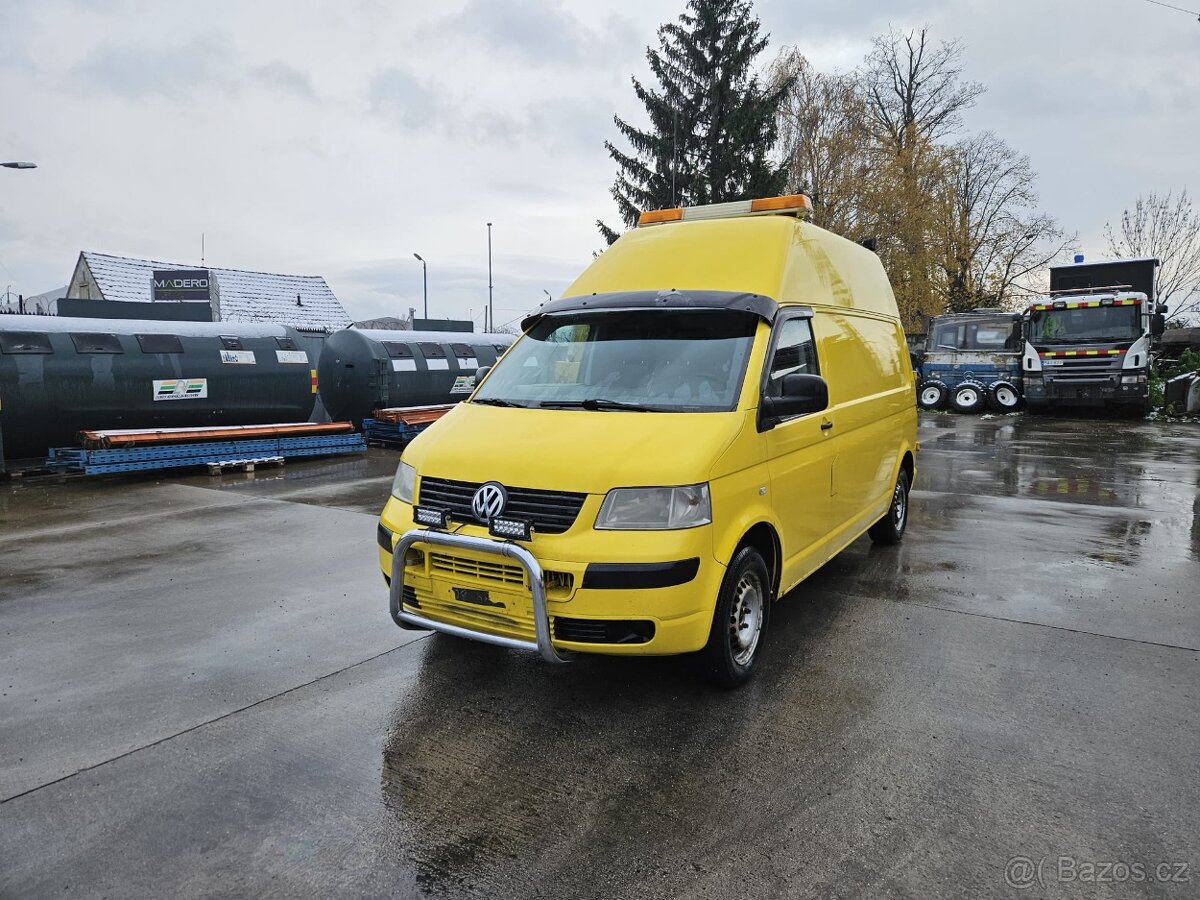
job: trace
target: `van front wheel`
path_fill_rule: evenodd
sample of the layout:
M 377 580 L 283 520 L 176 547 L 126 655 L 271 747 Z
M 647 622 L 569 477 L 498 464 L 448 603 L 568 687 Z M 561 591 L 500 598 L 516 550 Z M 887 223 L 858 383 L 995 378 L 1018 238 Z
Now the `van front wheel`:
M 909 498 L 909 479 L 906 471 L 902 468 L 898 475 L 891 503 L 886 515 L 868 529 L 868 535 L 874 543 L 882 545 L 895 545 L 901 541 L 907 525 Z
M 754 547 L 743 547 L 735 556 L 725 574 L 718 596 L 708 643 L 702 652 L 705 669 L 712 682 L 726 689 L 739 686 L 751 677 L 761 652 L 770 613 L 771 593 L 769 572 L 761 554 Z

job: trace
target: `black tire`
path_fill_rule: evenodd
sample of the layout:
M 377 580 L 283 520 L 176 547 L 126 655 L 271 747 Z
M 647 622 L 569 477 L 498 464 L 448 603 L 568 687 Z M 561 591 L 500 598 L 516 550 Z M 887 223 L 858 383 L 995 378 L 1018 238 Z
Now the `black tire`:
M 950 405 L 956 411 L 962 413 L 974 413 L 980 411 L 985 406 L 987 393 L 985 388 L 981 383 L 973 381 L 964 381 L 954 387 L 950 394 Z
M 935 380 L 927 380 L 921 384 L 918 390 L 918 405 L 921 409 L 932 410 L 940 409 L 945 406 L 949 393 L 947 387 L 943 382 Z
M 879 545 L 895 545 L 901 541 L 906 529 L 908 518 L 909 496 L 910 483 L 908 473 L 902 468 L 898 475 L 891 503 L 886 514 L 867 530 L 871 541 Z
M 737 687 L 750 679 L 762 654 L 762 647 L 769 620 L 772 599 L 770 575 L 762 555 L 754 547 L 742 547 L 734 557 L 722 581 L 718 596 L 708 643 L 701 652 L 705 673 L 714 684 L 727 690 Z
M 987 400 L 990 408 L 1001 413 L 1007 413 L 1016 410 L 1021 401 L 1020 391 L 1010 382 L 1001 380 L 993 383 L 989 386 Z

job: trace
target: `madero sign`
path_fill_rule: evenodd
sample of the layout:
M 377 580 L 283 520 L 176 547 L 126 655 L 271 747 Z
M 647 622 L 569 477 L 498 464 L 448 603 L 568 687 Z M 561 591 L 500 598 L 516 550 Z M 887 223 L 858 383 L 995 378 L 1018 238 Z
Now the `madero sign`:
M 154 270 L 152 277 L 152 301 L 210 301 L 210 274 L 208 270 L 199 270 Z

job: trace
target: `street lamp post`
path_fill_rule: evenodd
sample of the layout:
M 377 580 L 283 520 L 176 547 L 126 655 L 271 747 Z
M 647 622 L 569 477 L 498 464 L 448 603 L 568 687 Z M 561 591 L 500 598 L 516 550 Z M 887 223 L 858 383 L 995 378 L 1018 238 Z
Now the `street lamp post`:
M 0 163 L 0 167 L 16 169 L 33 169 L 37 168 L 37 164 L 30 162 L 21 162 L 6 162 Z
M 487 222 L 488 236 L 488 266 L 489 282 L 488 286 L 489 290 L 488 311 L 488 325 L 484 330 L 490 332 L 494 330 L 493 289 L 492 258 L 492 243 L 491 239 L 493 222 Z
M 427 284 L 427 267 L 426 262 L 419 254 L 414 252 L 414 257 L 422 263 L 423 271 L 423 287 L 424 309 L 424 317 L 428 320 L 428 307 Z

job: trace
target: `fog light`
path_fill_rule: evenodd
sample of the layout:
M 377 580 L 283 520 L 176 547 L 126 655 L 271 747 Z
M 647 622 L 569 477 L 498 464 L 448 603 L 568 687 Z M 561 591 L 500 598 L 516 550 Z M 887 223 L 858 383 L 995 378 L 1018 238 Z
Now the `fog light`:
M 526 520 L 492 517 L 489 521 L 488 526 L 490 535 L 495 537 L 526 541 L 532 540 L 532 523 Z
M 449 526 L 449 520 L 450 516 L 449 511 L 442 509 L 420 506 L 416 506 L 414 512 L 414 519 L 419 524 L 445 529 Z

